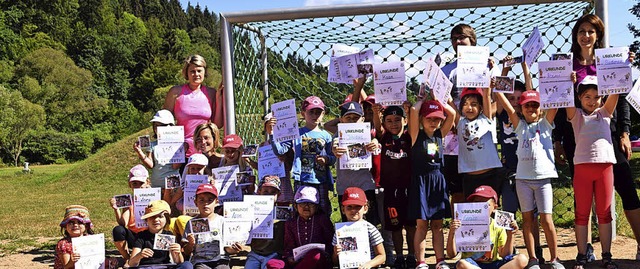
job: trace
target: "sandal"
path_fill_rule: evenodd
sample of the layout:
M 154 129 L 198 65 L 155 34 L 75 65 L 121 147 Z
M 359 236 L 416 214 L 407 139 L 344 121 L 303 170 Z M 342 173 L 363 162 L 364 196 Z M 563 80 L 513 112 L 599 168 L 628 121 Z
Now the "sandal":
M 605 252 L 607 253 L 602 253 L 602 257 L 603 265 L 606 269 L 618 269 L 618 267 L 616 263 L 612 261 L 612 254 L 609 252 Z
M 578 254 L 576 257 L 575 262 L 575 266 L 574 264 L 573 269 L 584 269 L 584 266 L 587 262 L 587 256 L 584 254 Z

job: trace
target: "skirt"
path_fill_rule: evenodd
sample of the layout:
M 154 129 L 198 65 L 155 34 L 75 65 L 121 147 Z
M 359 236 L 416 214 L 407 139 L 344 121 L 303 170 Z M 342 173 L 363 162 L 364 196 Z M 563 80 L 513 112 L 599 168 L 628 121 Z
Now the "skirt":
M 447 188 L 447 184 L 444 176 L 440 171 L 440 169 L 435 169 L 425 174 L 412 176 L 411 187 L 409 190 L 409 200 L 408 215 L 409 219 L 436 220 L 440 220 L 451 217 L 451 210 Z

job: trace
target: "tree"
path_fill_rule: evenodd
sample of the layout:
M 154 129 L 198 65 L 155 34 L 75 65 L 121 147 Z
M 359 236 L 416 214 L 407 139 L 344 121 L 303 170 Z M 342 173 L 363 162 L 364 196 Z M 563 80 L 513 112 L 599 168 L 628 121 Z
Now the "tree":
M 18 166 L 19 159 L 23 148 L 23 143 L 26 137 L 32 132 L 43 128 L 42 124 L 45 120 L 45 115 L 44 110 L 40 105 L 34 104 L 23 98 L 20 92 L 9 90 L 0 85 L 0 143 L 2 147 L 8 150 L 12 157 L 14 165 Z
M 632 33 L 635 40 L 631 45 L 630 43 L 630 50 L 636 53 L 636 55 L 639 55 L 640 51 L 640 40 L 638 40 L 640 37 L 640 28 L 637 28 L 634 24 L 630 23 L 627 26 L 631 33 Z M 638 2 L 631 8 L 629 10 L 633 15 L 640 19 L 640 1 L 636 1 Z M 640 67 L 640 57 L 636 57 L 635 61 L 634 61 L 633 65 L 637 67 Z

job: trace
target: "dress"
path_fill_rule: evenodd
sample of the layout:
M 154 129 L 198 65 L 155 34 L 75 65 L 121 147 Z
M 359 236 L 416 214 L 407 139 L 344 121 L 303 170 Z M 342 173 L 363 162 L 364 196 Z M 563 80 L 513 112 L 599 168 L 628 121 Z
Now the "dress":
M 212 112 L 208 89 L 203 85 L 199 91 L 192 91 L 186 84 L 182 86 L 180 95 L 176 98 L 174 109 L 174 114 L 178 126 L 184 126 L 184 136 L 189 148 L 186 152 L 186 157 L 189 157 L 196 152 L 193 139 L 194 132 L 198 125 L 205 123 L 212 118 Z
M 70 237 L 66 237 L 61 239 L 60 239 L 57 244 L 55 250 L 54 269 L 60 269 L 64 268 L 63 260 L 62 259 L 62 254 L 67 254 L 72 255 L 73 251 L 72 243 Z
M 409 208 L 408 217 L 411 219 L 438 220 L 451 217 L 451 212 L 446 182 L 444 176 L 440 170 L 443 163 L 442 140 L 442 135 L 438 129 L 432 137 L 428 137 L 423 131 L 419 131 L 418 136 L 412 148 L 411 154 L 412 158 L 412 172 L 411 187 L 409 190 Z

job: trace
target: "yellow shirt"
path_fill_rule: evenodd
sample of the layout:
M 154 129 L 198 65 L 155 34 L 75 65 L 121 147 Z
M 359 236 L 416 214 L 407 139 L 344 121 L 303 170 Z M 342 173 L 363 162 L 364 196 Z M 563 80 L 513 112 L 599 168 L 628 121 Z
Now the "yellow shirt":
M 491 246 L 491 251 L 483 252 L 462 252 L 461 257 L 462 259 L 471 258 L 475 261 L 481 263 L 489 263 L 503 259 L 499 255 L 499 249 L 506 244 L 507 237 L 506 230 L 503 228 L 497 227 L 493 218 L 492 217 L 489 229 L 490 230 Z

